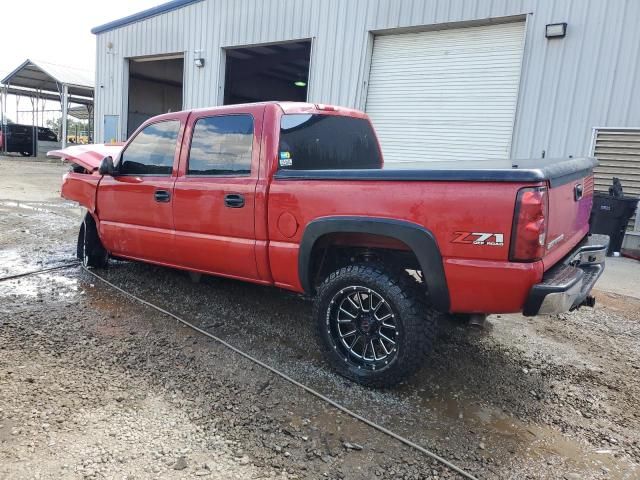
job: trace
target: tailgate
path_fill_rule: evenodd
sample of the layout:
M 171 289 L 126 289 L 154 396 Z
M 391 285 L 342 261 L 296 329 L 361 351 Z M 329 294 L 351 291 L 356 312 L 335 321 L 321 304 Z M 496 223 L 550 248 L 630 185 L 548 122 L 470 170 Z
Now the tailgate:
M 545 272 L 571 251 L 589 231 L 589 219 L 593 201 L 594 181 L 592 170 L 583 170 L 566 176 L 555 181 L 552 178 L 549 182 L 549 196 L 546 243 L 546 252 L 543 260 Z

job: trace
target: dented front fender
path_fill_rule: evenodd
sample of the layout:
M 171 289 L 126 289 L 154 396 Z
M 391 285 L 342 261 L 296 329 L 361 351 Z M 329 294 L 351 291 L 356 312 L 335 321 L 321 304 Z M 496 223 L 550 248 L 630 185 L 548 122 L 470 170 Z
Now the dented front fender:
M 97 175 L 71 172 L 67 172 L 63 177 L 63 181 L 61 191 L 61 195 L 63 198 L 77 202 L 93 214 L 96 208 L 96 199 L 97 189 L 101 176 Z
M 61 190 L 61 197 L 77 202 L 94 215 L 96 207 L 97 188 L 102 176 L 97 173 L 100 163 L 104 157 L 109 156 L 116 159 L 123 147 L 122 144 L 93 144 L 91 145 L 75 145 L 64 149 L 49 151 L 47 156 L 61 159 L 66 162 L 82 167 L 74 169 L 63 176 L 63 182 Z

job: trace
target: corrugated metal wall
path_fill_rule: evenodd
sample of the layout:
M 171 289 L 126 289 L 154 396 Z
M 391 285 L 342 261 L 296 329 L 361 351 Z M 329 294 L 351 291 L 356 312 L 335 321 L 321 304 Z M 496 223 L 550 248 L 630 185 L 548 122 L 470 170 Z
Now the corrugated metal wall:
M 223 73 L 222 47 L 313 38 L 308 100 L 364 108 L 373 31 L 414 27 L 455 27 L 458 21 L 465 25 L 519 15 L 528 16 L 523 66 L 511 154 L 517 158 L 545 156 L 588 155 L 593 126 L 640 127 L 640 2 L 633 0 L 338 0 L 205 0 L 180 9 L 97 35 L 96 98 L 96 138 L 102 141 L 103 115 L 118 114 L 122 118 L 126 101 L 127 57 L 185 52 L 184 108 L 217 105 L 221 96 Z M 568 22 L 567 38 L 550 40 L 545 39 L 545 23 Z M 207 63 L 201 70 L 193 65 L 194 50 L 202 50 Z
M 612 184 L 614 176 L 620 180 L 625 196 L 640 198 L 640 129 L 615 129 L 599 128 L 594 131 L 593 148 L 593 155 L 598 159 L 599 163 L 595 170 L 595 190 L 606 193 Z M 637 213 L 629 219 L 628 230 L 635 230 Z

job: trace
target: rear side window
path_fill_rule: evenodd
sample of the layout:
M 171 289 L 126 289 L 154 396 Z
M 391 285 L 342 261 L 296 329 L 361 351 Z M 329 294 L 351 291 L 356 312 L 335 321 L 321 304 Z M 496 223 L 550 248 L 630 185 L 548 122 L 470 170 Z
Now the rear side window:
M 369 122 L 364 119 L 329 115 L 307 114 L 291 114 L 282 116 L 280 133 L 279 154 L 279 169 L 308 170 L 360 169 L 378 169 L 382 168 L 381 156 L 374 132 Z
M 119 173 L 126 175 L 171 175 L 180 125 L 177 119 L 150 124 L 138 133 L 122 153 Z
M 223 116 L 215 116 L 198 119 L 195 125 L 190 149 L 187 175 L 250 175 L 253 139 L 253 117 L 249 115 L 225 115 Z

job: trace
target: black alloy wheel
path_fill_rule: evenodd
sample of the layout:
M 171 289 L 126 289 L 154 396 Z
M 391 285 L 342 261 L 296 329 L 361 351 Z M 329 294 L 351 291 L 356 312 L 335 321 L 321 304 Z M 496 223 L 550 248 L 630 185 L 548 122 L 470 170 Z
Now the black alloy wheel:
M 439 314 L 428 305 L 425 291 L 402 270 L 392 273 L 382 265 L 372 264 L 358 264 L 341 268 L 328 276 L 318 288 L 314 306 L 314 313 L 320 345 L 332 366 L 339 374 L 364 385 L 374 387 L 387 387 L 398 383 L 417 370 L 430 350 L 435 333 L 435 322 Z

